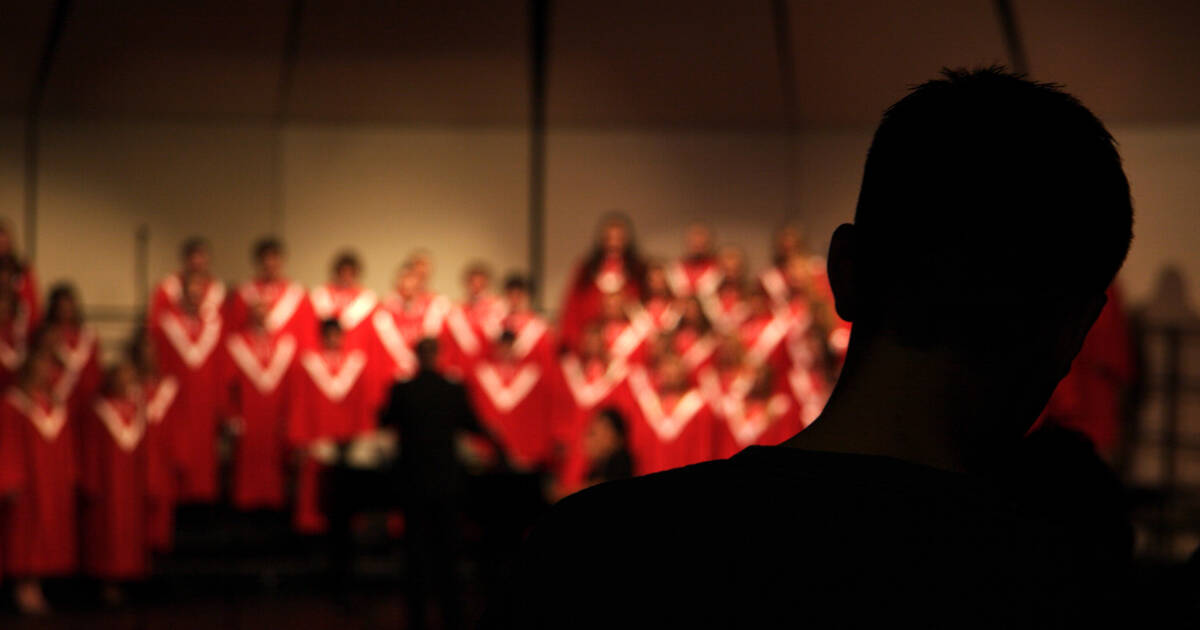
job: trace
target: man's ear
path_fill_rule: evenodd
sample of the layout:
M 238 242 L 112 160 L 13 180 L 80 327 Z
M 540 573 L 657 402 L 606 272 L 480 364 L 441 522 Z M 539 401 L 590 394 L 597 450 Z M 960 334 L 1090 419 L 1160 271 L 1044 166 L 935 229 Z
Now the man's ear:
M 838 316 L 845 321 L 853 322 L 858 313 L 858 302 L 861 297 L 858 292 L 856 273 L 856 263 L 858 256 L 858 242 L 856 228 L 852 223 L 840 224 L 833 234 L 827 259 L 827 275 L 834 295 L 835 307 Z

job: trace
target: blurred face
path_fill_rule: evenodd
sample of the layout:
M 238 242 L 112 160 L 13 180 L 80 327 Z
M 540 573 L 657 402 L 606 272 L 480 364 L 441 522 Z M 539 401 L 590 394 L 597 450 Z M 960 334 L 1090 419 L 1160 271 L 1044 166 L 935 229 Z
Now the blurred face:
M 126 363 L 122 363 L 113 370 L 111 387 L 114 397 L 126 397 L 130 396 L 137 384 L 137 375 L 133 365 Z
M 273 251 L 268 251 L 261 256 L 259 260 L 259 272 L 261 277 L 270 280 L 275 280 L 281 278 L 283 274 L 283 267 L 284 261 L 281 253 Z
M 788 258 L 785 268 L 785 273 L 789 286 L 795 289 L 804 289 L 808 287 L 811 278 L 808 261 L 803 256 L 797 255 L 793 255 Z
M 620 445 L 620 436 L 607 418 L 597 414 L 589 423 L 584 436 L 584 450 L 588 460 L 594 462 L 606 458 L 618 449 Z
M 192 275 L 185 281 L 184 290 L 184 301 L 185 305 L 192 313 L 198 310 L 204 299 L 206 287 L 204 280 L 199 275 Z
M 412 298 L 417 294 L 420 284 L 420 280 L 417 274 L 412 268 L 400 272 L 397 277 L 396 290 L 398 294 L 405 298 Z
M 799 232 L 796 228 L 788 226 L 782 229 L 776 234 L 775 243 L 775 251 L 777 255 L 785 255 L 799 250 L 801 237 Z
M 359 276 L 359 270 L 355 265 L 349 264 L 343 264 L 336 267 L 334 280 L 339 286 L 346 287 L 352 287 L 357 285 Z
M 609 254 L 623 254 L 627 247 L 629 240 L 627 231 L 624 225 L 618 222 L 610 222 L 604 226 L 601 232 L 601 246 L 604 251 Z
M 529 310 L 530 302 L 530 297 L 527 291 L 523 289 L 506 289 L 505 299 L 511 310 L 519 312 Z
M 602 316 L 608 320 L 621 320 L 625 318 L 625 299 L 623 295 L 619 293 L 612 293 L 604 295 L 602 303 Z
M 65 294 L 58 302 L 55 308 L 54 318 L 54 322 L 60 324 L 67 324 L 75 321 L 78 314 L 78 307 L 74 296 L 70 294 Z
M 412 257 L 410 263 L 410 267 L 412 271 L 416 276 L 418 283 L 423 286 L 428 280 L 432 272 L 432 263 L 430 257 L 424 254 L 417 254 Z
M 694 297 L 686 301 L 684 311 L 681 317 L 683 322 L 690 326 L 700 326 L 703 320 L 703 312 L 699 301 Z
M 750 395 L 756 398 L 766 398 L 770 396 L 772 392 L 772 386 L 770 369 L 764 364 L 755 367 L 753 384 L 750 391 Z
M 665 390 L 680 390 L 685 388 L 686 384 L 686 372 L 682 363 L 677 357 L 671 356 L 664 356 L 659 361 L 655 370 L 655 374 L 656 380 L 661 388 Z
M 589 327 L 583 334 L 580 343 L 580 352 L 586 358 L 602 357 L 606 349 L 603 334 L 598 327 Z
M 42 350 L 31 356 L 30 375 L 34 387 L 41 388 L 51 386 L 55 380 L 57 364 L 51 352 L 47 350 Z
M 490 283 L 490 279 L 488 275 L 480 272 L 472 272 L 466 278 L 465 284 L 468 295 L 472 297 L 478 296 L 484 294 L 487 290 Z
M 663 295 L 669 293 L 669 288 L 665 271 L 661 266 L 656 265 L 647 269 L 646 278 L 646 287 L 648 292 L 652 295 Z
M 337 350 L 342 348 L 344 335 L 340 329 L 335 329 L 331 328 L 326 330 L 322 333 L 322 343 L 324 348 L 331 350 Z
M 704 256 L 709 254 L 712 249 L 712 235 L 710 230 L 706 226 L 700 225 L 692 225 L 687 230 L 685 237 L 685 245 L 687 256 Z
M 185 270 L 196 273 L 205 274 L 209 273 L 210 261 L 210 254 L 206 248 L 200 248 L 188 254 L 184 261 Z
M 718 264 L 724 275 L 730 278 L 739 278 L 743 276 L 745 267 L 744 256 L 741 250 L 735 247 L 723 247 L 718 256 Z

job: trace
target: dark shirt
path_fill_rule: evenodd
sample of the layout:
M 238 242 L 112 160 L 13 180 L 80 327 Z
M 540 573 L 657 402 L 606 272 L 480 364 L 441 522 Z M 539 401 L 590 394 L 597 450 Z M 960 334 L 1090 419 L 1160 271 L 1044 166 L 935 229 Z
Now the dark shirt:
M 529 537 L 509 605 L 498 609 L 494 626 L 530 628 L 567 627 L 830 627 L 885 623 L 887 627 L 1014 627 L 1074 625 L 1103 612 L 1120 575 L 1123 539 L 1121 525 L 1089 523 L 1109 517 L 1104 509 L 1060 519 L 1045 509 L 1045 501 L 1024 501 L 1021 491 L 993 480 L 931 468 L 887 457 L 803 451 L 784 447 L 751 447 L 734 457 L 587 489 L 561 501 Z
M 380 425 L 396 430 L 400 437 L 399 458 L 396 467 L 407 494 L 427 495 L 457 494 L 462 492 L 465 472 L 456 455 L 456 440 L 460 432 L 486 434 L 475 417 L 463 386 L 448 380 L 435 372 L 422 370 L 410 380 L 394 384 L 380 418 Z

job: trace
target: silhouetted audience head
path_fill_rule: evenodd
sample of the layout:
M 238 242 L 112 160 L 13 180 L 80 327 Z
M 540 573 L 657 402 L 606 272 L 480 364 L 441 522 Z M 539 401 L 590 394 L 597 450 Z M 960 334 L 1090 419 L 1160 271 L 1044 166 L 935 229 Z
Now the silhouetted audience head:
M 437 340 L 431 337 L 427 337 L 419 340 L 415 347 L 415 353 L 421 370 L 431 371 L 435 369 L 439 352 L 439 345 Z
M 839 315 L 854 323 L 846 372 L 862 364 L 880 338 L 909 350 L 953 357 L 982 383 L 990 379 L 1022 407 L 1022 416 L 1035 416 L 1067 369 L 1104 302 L 1103 294 L 1125 257 L 1132 237 L 1132 210 L 1129 187 L 1112 136 L 1086 107 L 1055 85 L 1035 82 L 994 67 L 975 71 L 945 70 L 942 77 L 920 85 L 886 111 L 868 153 L 854 224 L 840 226 L 831 243 L 829 269 Z

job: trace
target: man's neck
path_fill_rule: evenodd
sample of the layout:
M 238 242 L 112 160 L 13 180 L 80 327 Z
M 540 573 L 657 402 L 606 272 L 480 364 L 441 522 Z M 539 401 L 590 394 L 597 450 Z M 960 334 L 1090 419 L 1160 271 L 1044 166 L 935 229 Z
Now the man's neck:
M 998 387 L 961 363 L 939 353 L 916 351 L 884 342 L 850 360 L 823 412 L 810 427 L 786 442 L 787 446 L 803 449 L 887 456 L 951 471 L 973 471 L 986 467 L 997 454 L 1016 444 L 1021 435 L 988 435 L 987 427 L 1011 427 L 1016 423 L 1006 417 L 1014 407 Z

